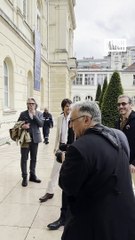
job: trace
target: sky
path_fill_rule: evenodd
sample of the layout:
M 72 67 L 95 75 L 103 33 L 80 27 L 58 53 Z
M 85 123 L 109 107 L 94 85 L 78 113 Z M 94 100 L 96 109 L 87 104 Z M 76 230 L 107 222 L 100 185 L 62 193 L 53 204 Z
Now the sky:
M 74 32 L 74 55 L 77 59 L 81 59 L 84 57 L 102 58 L 109 53 L 105 49 L 105 43 L 106 39 L 126 39 L 126 46 L 135 46 L 135 0 L 92 0 L 76 0 L 76 5 L 74 9 L 75 11 L 76 24 L 76 28 Z

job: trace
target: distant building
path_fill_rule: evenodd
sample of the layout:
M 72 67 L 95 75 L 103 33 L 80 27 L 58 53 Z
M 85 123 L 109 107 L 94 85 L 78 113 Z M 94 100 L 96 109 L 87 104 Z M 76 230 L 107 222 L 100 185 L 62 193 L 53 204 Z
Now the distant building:
M 125 49 L 128 51 L 124 52 L 112 52 L 110 57 L 111 59 L 111 69 L 118 70 L 124 69 L 125 68 L 131 65 L 131 64 L 135 62 L 135 46 L 130 46 Z
M 98 84 L 103 85 L 105 78 L 107 78 L 108 83 L 114 71 L 118 71 L 120 75 L 121 80 L 124 91 L 127 94 L 133 99 L 133 103 L 135 104 L 135 46 L 133 47 L 127 47 L 127 51 L 122 53 L 118 52 L 117 53 L 115 52 L 111 53 L 107 56 L 102 59 L 87 58 L 79 59 L 77 62 L 77 74 L 76 78 L 73 82 L 72 87 L 72 98 L 73 102 L 80 101 L 91 100 L 95 100 L 95 98 L 97 87 Z

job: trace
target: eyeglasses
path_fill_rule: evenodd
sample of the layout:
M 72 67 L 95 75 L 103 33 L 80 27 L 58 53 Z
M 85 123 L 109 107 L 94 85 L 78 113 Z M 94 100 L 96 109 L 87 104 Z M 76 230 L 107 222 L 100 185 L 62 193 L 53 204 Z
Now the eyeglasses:
M 120 105 L 125 106 L 130 103 L 122 102 L 121 103 L 117 103 L 117 106 L 120 107 Z
M 34 103 L 28 103 L 26 104 L 32 105 L 36 104 Z
M 74 121 L 83 117 L 85 117 L 85 115 L 81 115 L 83 116 L 76 117 L 78 118 L 70 119 L 70 123 L 73 123 Z

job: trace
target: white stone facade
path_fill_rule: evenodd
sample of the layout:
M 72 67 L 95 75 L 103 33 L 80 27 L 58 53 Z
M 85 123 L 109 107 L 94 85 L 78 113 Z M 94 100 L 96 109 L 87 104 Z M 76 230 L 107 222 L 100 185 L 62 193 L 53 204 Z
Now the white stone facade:
M 83 66 L 83 68 L 78 68 L 77 71 L 77 76 L 72 85 L 72 98 L 73 102 L 78 101 L 84 101 L 87 99 L 91 100 L 95 100 L 95 98 L 98 82 L 102 87 L 105 77 L 106 77 L 108 82 L 109 82 L 112 75 L 115 70 L 110 67 L 111 68 L 101 68 L 102 60 L 100 64 L 98 59 L 98 65 L 96 61 L 95 59 L 94 61 L 94 65 L 89 65 L 89 61 L 88 59 L 86 64 L 86 59 L 84 59 L 85 64 L 82 64 L 83 60 L 80 61 L 80 66 Z M 125 94 L 129 95 L 132 98 L 134 106 L 135 104 L 135 65 L 134 63 L 127 68 L 116 70 L 119 72 L 123 89 Z M 107 66 L 106 62 L 104 64 Z M 95 63 L 95 61 L 96 62 L 96 66 Z M 98 66 L 97 67 L 97 68 L 94 67 Z
M 73 53 L 73 46 L 74 30 L 76 26 L 74 10 L 75 4 L 75 0 L 1 0 L 0 9 L 0 60 L 0 129 L 1 137 L 4 128 L 13 124 L 17 119 L 20 112 L 21 111 L 26 109 L 26 101 L 29 96 L 32 96 L 37 100 L 40 111 L 46 107 L 56 116 L 61 112 L 60 103 L 63 98 L 71 97 L 71 82 L 75 75 L 76 62 Z

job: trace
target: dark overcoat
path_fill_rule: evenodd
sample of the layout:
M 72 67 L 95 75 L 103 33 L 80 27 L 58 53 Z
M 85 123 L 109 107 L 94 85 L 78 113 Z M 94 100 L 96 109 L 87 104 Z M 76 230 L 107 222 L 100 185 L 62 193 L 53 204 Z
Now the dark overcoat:
M 20 117 L 19 115 L 18 121 L 25 121 L 25 123 L 30 123 L 30 129 L 28 129 L 29 132 L 31 137 L 32 137 L 34 143 L 38 143 L 42 141 L 40 129 L 38 128 L 43 127 L 44 122 L 43 115 L 41 112 L 36 110 L 36 115 L 32 117 L 34 118 L 32 120 L 29 115 L 28 110 L 25 111 L 21 112 Z
M 130 148 L 130 164 L 131 164 L 135 165 L 135 111 L 132 111 L 128 118 L 128 119 L 123 129 L 122 130 L 126 136 L 128 140 Z M 120 117 L 116 123 L 116 128 L 119 129 L 120 129 Z
M 67 194 L 71 213 L 71 217 L 69 218 L 64 230 L 62 237 L 62 240 L 135 240 L 135 200 L 132 188 L 131 178 L 129 168 L 129 149 L 127 140 L 124 134 L 118 130 L 113 130 L 118 137 L 113 136 L 108 139 L 100 134 L 95 133 L 92 129 L 88 129 L 85 134 L 72 144 L 68 148 L 65 161 L 64 161 L 60 172 L 59 183 L 60 186 L 64 191 Z
M 43 127 L 48 127 L 49 128 L 53 127 L 53 122 L 52 115 L 51 114 L 47 112 L 48 113 L 44 112 L 43 113 L 44 123 Z

